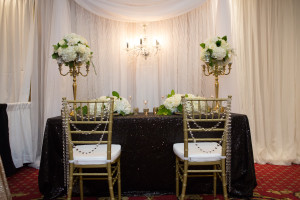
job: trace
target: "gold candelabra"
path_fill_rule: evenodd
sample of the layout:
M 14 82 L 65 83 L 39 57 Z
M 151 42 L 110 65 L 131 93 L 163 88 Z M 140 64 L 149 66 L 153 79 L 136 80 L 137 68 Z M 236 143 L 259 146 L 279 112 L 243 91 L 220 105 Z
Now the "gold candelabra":
M 83 75 L 81 76 L 86 77 L 88 75 L 89 71 L 89 65 L 86 65 L 86 74 L 84 74 L 80 71 L 81 67 L 81 65 L 76 65 L 73 67 L 69 67 L 69 71 L 67 73 L 63 74 L 62 71 L 62 64 L 59 64 L 59 71 L 62 76 L 67 76 L 69 73 L 73 78 L 73 94 L 74 100 L 76 100 L 77 88 L 77 82 L 76 77 L 80 75 Z
M 231 70 L 231 67 L 232 63 L 227 64 L 229 65 L 220 66 L 216 65 L 214 66 L 210 66 L 208 62 L 205 62 L 205 65 L 202 65 L 204 75 L 206 76 L 210 76 L 212 73 L 215 78 L 215 98 L 218 98 L 219 92 L 219 82 L 218 77 L 221 75 L 229 75 Z M 218 110 L 220 106 L 218 101 L 216 104 L 214 108 L 214 110 Z M 226 73 L 226 69 L 227 67 L 227 71 Z

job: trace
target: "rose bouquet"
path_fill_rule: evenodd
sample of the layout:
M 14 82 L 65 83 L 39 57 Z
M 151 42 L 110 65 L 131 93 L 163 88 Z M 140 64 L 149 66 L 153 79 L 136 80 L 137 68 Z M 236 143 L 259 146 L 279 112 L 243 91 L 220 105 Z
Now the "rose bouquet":
M 61 40 L 55 45 L 53 45 L 54 49 L 52 56 L 52 58 L 57 60 L 57 62 L 59 65 L 63 64 L 70 67 L 78 66 L 82 64 L 86 64 L 88 67 L 90 64 L 93 52 L 91 52 L 90 47 L 89 47 L 86 39 L 81 36 L 74 33 L 70 33 L 72 34 L 65 35 L 62 40 Z
M 173 91 L 172 89 L 171 94 L 168 94 L 166 99 L 162 105 L 158 108 L 158 110 L 157 114 L 160 115 L 171 115 L 174 113 L 178 112 L 182 112 L 182 108 L 183 108 L 181 100 L 181 97 L 184 95 L 185 97 L 192 98 L 196 97 L 196 96 L 192 94 L 175 94 L 174 89 Z M 193 105 L 194 109 L 197 109 L 198 107 L 198 102 L 194 102 Z M 187 107 L 186 107 L 188 111 L 192 109 L 192 105 L 187 104 Z
M 231 60 L 233 54 L 234 56 L 234 52 L 233 50 L 227 42 L 227 36 L 225 36 L 221 38 L 220 37 L 216 37 L 209 39 L 204 43 L 201 43 L 200 46 L 202 47 L 200 57 L 201 60 L 209 64 L 209 66 L 224 66 L 228 64 Z
M 123 115 L 127 115 L 131 113 L 131 106 L 127 99 L 123 97 L 120 97 L 118 92 L 114 91 L 112 93 L 114 100 L 114 112 Z M 96 106 L 92 103 L 91 105 L 90 103 L 90 110 L 91 114 L 94 114 L 94 106 Z M 101 96 L 101 97 L 96 100 L 105 100 L 111 98 L 106 96 Z M 97 114 L 98 116 L 101 112 L 102 107 L 97 107 Z M 107 103 L 106 105 L 105 103 L 105 107 L 108 107 Z

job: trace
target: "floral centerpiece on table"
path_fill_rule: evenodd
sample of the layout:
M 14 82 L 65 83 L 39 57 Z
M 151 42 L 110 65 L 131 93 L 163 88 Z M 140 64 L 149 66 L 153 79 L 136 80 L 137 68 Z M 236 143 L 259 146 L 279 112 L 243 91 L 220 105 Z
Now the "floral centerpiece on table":
M 228 64 L 231 60 L 233 54 L 234 56 L 234 52 L 233 50 L 227 42 L 227 36 L 225 36 L 221 38 L 219 37 L 214 37 L 204 42 L 206 43 L 201 43 L 200 46 L 202 47 L 200 57 L 200 59 L 206 63 L 209 63 L 209 66 L 224 66 Z
M 87 66 L 91 65 L 90 64 L 93 52 L 91 52 L 90 48 L 88 45 L 87 40 L 83 37 L 74 33 L 72 33 L 64 36 L 62 40 L 61 40 L 55 45 L 53 45 L 54 49 L 52 56 L 52 58 L 57 60 L 57 62 L 59 65 L 63 64 L 70 67 L 79 66 L 83 64 Z
M 177 112 L 181 113 L 183 108 L 181 100 L 181 97 L 184 95 L 185 97 L 192 98 L 196 97 L 196 96 L 192 94 L 175 94 L 174 90 L 172 90 L 170 94 L 168 94 L 166 99 L 162 105 L 158 108 L 158 110 L 157 114 L 160 115 L 172 115 L 172 114 Z M 193 104 L 194 108 L 198 108 L 198 102 L 194 102 Z M 187 108 L 188 110 L 192 108 L 191 105 L 187 105 Z
M 115 91 L 112 92 L 112 93 L 114 100 L 114 112 L 124 116 L 125 115 L 127 115 L 131 113 L 131 106 L 127 99 L 123 97 L 120 97 L 119 93 Z M 105 100 L 111 98 L 107 96 L 102 96 L 99 98 L 95 100 Z M 94 114 L 94 104 L 90 104 L 90 110 L 91 114 Z M 100 114 L 101 112 L 101 107 L 97 107 L 97 114 Z M 107 106 L 109 105 L 104 105 Z

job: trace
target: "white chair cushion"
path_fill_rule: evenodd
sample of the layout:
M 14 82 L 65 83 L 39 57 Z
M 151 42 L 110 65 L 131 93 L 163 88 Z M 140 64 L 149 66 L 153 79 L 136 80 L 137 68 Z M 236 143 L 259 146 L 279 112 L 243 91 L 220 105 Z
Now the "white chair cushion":
M 107 144 L 101 144 L 92 152 L 87 154 L 83 154 L 74 149 L 73 152 L 73 156 L 74 160 L 70 160 L 70 163 L 73 163 L 79 165 L 94 165 L 105 164 L 109 162 L 113 162 L 120 156 L 121 152 L 121 145 L 116 144 L 112 144 L 111 147 L 111 161 L 107 161 Z M 84 152 L 90 152 L 97 145 L 77 145 L 76 148 L 81 151 Z
M 188 158 L 186 159 L 184 157 L 184 143 L 177 143 L 173 145 L 173 150 L 176 155 L 183 160 L 189 160 L 187 161 L 194 162 L 198 162 L 217 161 L 225 158 L 226 157 L 221 155 L 222 149 L 222 147 L 215 142 L 200 142 L 198 143 L 189 143 L 188 146 Z M 195 145 L 197 144 L 202 149 L 206 151 L 210 151 L 214 149 L 216 149 L 210 153 L 203 152 Z M 217 147 L 217 149 L 214 148 Z

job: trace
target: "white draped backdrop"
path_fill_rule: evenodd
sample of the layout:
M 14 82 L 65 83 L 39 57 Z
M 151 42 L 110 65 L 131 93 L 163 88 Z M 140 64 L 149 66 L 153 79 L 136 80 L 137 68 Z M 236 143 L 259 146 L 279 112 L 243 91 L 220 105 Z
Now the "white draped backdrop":
M 40 154 L 44 128 L 47 118 L 60 115 L 61 98 L 65 96 L 72 98 L 72 81 L 70 77 L 63 77 L 59 75 L 57 63 L 51 57 L 53 45 L 67 33 L 74 32 L 83 36 L 87 39 L 93 52 L 96 75 L 92 67 L 88 78 L 78 77 L 78 99 L 99 97 L 103 95 L 110 95 L 113 90 L 118 91 L 125 98 L 133 97 L 132 105 L 143 109 L 143 100 L 148 100 L 150 108 L 161 104 L 161 97 L 169 93 L 173 89 L 178 93 L 191 93 L 208 97 L 214 94 L 214 78 L 203 76 L 199 57 L 200 51 L 199 44 L 209 37 L 227 35 L 237 54 L 233 61 L 233 69 L 230 75 L 220 78 L 220 96 L 233 95 L 233 112 L 248 114 L 250 124 L 255 161 L 259 163 L 285 164 L 300 163 L 300 100 L 299 79 L 300 71 L 295 60 L 299 57 L 299 15 L 296 11 L 300 8 L 299 1 L 295 0 L 282 1 L 278 0 L 253 1 L 239 0 L 201 0 L 195 1 L 167 0 L 128 1 L 80 0 L 14 0 L 10 1 L 0 0 L 0 26 L 0 34 L 4 41 L 0 47 L 0 73 L 1 103 L 27 102 L 31 84 L 31 105 L 30 109 L 31 123 L 25 134 L 22 126 L 12 134 L 22 134 L 31 140 L 31 162 L 35 162 L 37 167 Z M 129 56 L 126 51 L 126 43 L 133 41 L 141 35 L 143 22 L 147 24 L 147 34 L 158 40 L 162 47 L 160 53 L 147 59 Z M 18 123 L 16 119 L 9 118 L 10 123 Z M 13 150 L 15 145 L 11 144 Z

